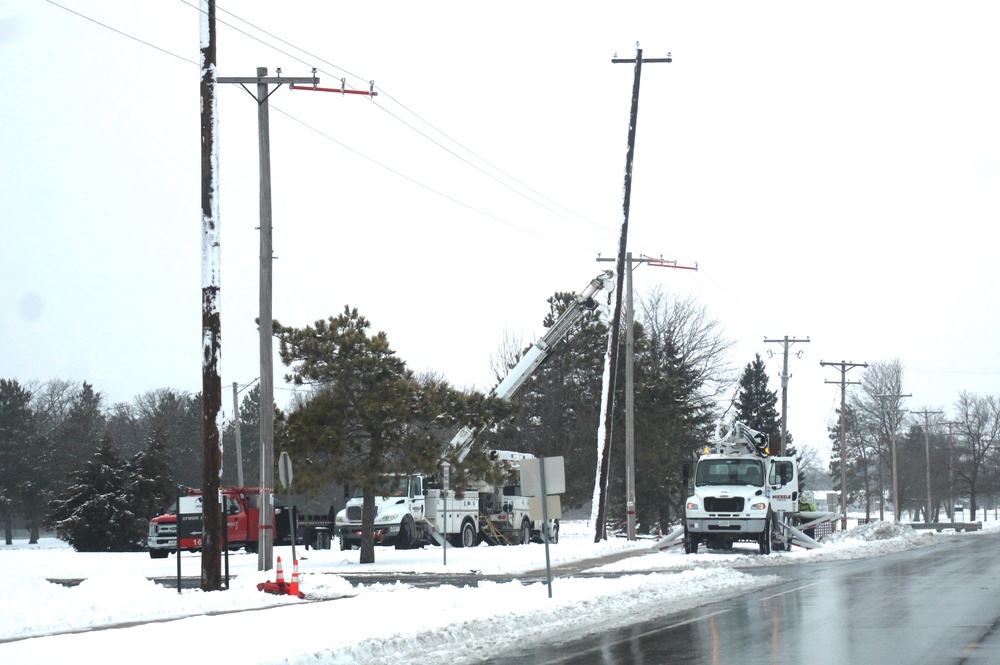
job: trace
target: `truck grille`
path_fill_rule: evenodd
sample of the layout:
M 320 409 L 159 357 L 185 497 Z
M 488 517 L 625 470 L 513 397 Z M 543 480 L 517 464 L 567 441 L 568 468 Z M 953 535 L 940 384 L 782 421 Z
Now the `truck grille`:
M 360 521 L 362 518 L 362 508 L 359 506 L 349 506 L 346 513 L 348 521 Z
M 705 510 L 712 513 L 719 512 L 733 513 L 742 512 L 744 508 L 744 498 L 740 497 L 725 498 L 713 497 L 706 497 L 704 502 L 705 504 Z

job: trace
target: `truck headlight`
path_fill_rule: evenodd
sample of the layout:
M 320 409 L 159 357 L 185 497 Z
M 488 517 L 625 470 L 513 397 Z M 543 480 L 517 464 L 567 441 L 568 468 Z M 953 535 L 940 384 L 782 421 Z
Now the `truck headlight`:
M 388 514 L 381 515 L 377 517 L 376 522 L 392 522 L 397 521 L 401 518 L 399 513 L 386 513 Z
M 148 536 L 155 537 L 157 533 L 157 525 L 154 523 L 150 523 L 148 529 Z
M 698 502 L 694 501 L 688 501 L 686 504 L 686 509 L 689 510 L 699 510 L 700 508 Z
M 766 510 L 767 505 L 766 502 L 759 502 L 752 504 L 750 507 L 751 510 Z

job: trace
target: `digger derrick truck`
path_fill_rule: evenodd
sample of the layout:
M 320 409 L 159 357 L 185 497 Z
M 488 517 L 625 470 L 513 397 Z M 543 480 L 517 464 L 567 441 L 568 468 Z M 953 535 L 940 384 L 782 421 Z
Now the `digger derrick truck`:
M 473 547 L 482 542 L 493 544 L 523 544 L 548 538 L 550 543 L 558 540 L 558 520 L 550 520 L 548 524 L 529 520 L 528 497 L 521 495 L 516 479 L 504 485 L 493 485 L 481 480 L 473 482 L 467 488 L 449 489 L 436 477 L 419 474 L 393 476 L 387 480 L 382 496 L 377 496 L 374 535 L 376 544 L 393 545 L 399 549 L 414 548 L 433 543 L 443 544 L 445 538 L 452 546 Z M 586 312 L 595 310 L 598 306 L 595 296 L 602 291 L 612 292 L 615 288 L 614 271 L 604 271 L 585 287 L 542 337 L 538 339 L 491 394 L 509 400 L 548 356 L 554 347 Z M 335 526 L 343 550 L 360 545 L 362 531 L 361 516 L 363 497 L 360 490 L 335 517 Z M 460 464 L 472 449 L 480 429 L 466 426 L 457 432 L 449 444 Z M 534 458 L 530 453 L 494 450 L 487 453 L 494 463 L 515 472 L 521 460 Z
M 795 457 L 770 456 L 767 436 L 737 421 L 718 424 L 714 436 L 699 454 L 697 462 L 684 465 L 685 485 L 691 493 L 685 503 L 683 526 L 683 544 L 686 553 L 695 554 L 702 542 L 712 549 L 730 550 L 735 542 L 756 542 L 761 554 L 769 554 L 774 550 L 789 550 L 792 544 L 807 548 L 819 547 L 820 543 L 803 532 L 837 518 L 835 513 L 800 510 L 797 461 Z

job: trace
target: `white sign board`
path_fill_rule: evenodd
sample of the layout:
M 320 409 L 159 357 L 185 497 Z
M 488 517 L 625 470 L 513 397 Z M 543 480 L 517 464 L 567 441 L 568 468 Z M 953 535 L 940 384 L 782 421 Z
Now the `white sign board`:
M 560 496 L 556 495 L 550 495 L 546 497 L 546 507 L 547 514 L 543 514 L 542 496 L 534 496 L 529 498 L 529 519 L 533 521 L 543 520 L 547 516 L 548 520 L 561 519 L 561 503 Z
M 519 462 L 522 496 L 542 496 L 541 476 L 542 462 L 544 462 L 545 484 L 545 493 L 549 495 L 565 493 L 565 479 L 564 460 L 562 456 L 554 457 L 526 459 Z

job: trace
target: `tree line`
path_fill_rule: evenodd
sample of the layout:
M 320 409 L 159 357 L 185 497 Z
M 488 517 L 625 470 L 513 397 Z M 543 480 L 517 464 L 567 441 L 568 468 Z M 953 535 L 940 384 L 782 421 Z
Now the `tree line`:
M 830 427 L 831 453 L 830 469 L 837 490 L 841 489 L 841 464 L 845 464 L 847 502 L 862 508 L 869 519 L 876 510 L 880 519 L 885 519 L 886 507 L 929 521 L 939 521 L 942 515 L 953 520 L 958 510 L 973 521 L 981 508 L 985 519 L 986 504 L 982 499 L 1000 492 L 1000 397 L 960 392 L 949 412 L 933 407 L 908 408 L 908 396 L 904 392 L 903 367 L 899 359 L 872 362 L 864 371 L 858 387 L 850 392 L 843 413 L 845 426 L 844 461 L 841 454 L 839 420 Z M 893 506 L 893 475 L 899 506 Z
M 608 321 L 600 309 L 583 316 L 509 403 L 479 391 L 457 388 L 432 373 L 415 375 L 391 347 L 386 332 L 376 331 L 358 310 L 347 307 L 339 314 L 301 328 L 273 325 L 288 382 L 307 389 L 297 393 L 286 413 L 276 410 L 275 447 L 295 458 L 296 494 L 313 495 L 346 485 L 364 495 L 363 520 L 374 518 L 374 499 L 391 473 L 437 473 L 444 459 L 454 463 L 452 488 L 497 471 L 488 458 L 488 450 L 501 449 L 565 458 L 567 486 L 562 505 L 568 510 L 586 505 L 594 495 Z M 178 486 L 199 486 L 202 466 L 201 396 L 165 389 L 151 391 L 126 404 L 105 405 L 95 388 L 57 380 L 25 386 L 7 379 L 0 383 L 0 511 L 9 544 L 14 516 L 22 518 L 35 538 L 44 525 L 93 549 L 142 549 L 146 521 L 170 502 Z M 703 305 L 656 289 L 637 300 L 634 328 L 634 414 L 637 521 L 640 531 L 652 533 L 679 521 L 683 510 L 682 466 L 709 437 L 718 417 L 735 415 L 757 431 L 778 432 L 777 393 L 768 388 L 766 371 L 759 355 L 739 373 L 728 362 L 732 343 Z M 614 521 L 625 517 L 624 404 L 624 360 L 616 382 L 609 515 Z M 246 485 L 259 479 L 258 390 L 255 386 L 243 396 L 239 414 Z M 529 345 L 507 338 L 492 361 L 496 380 L 503 379 Z M 467 425 L 481 431 L 472 452 L 459 463 L 448 444 L 458 429 Z M 233 421 L 224 428 L 224 485 L 236 485 Z M 549 328 L 573 300 L 573 293 L 558 292 L 551 297 L 541 323 Z M 70 534 L 70 528 L 103 521 L 114 524 L 123 535 Z M 362 562 L 375 560 L 371 544 L 362 546 Z

